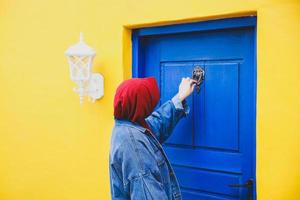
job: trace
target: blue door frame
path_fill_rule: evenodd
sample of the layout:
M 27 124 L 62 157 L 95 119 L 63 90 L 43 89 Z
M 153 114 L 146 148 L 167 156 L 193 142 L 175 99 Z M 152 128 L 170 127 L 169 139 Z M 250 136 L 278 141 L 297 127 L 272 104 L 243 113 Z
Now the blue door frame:
M 161 35 L 181 33 L 199 32 L 204 31 L 220 30 L 236 28 L 253 28 L 255 32 L 254 39 L 254 50 L 253 54 L 254 62 L 253 60 L 254 65 L 253 70 L 254 77 L 253 86 L 254 90 L 253 99 L 249 102 L 253 103 L 253 111 L 249 118 L 256 128 L 256 84 L 257 80 L 256 53 L 256 17 L 250 17 L 230 18 L 189 23 L 169 25 L 136 29 L 132 31 L 132 77 L 144 77 L 144 62 L 142 57 L 140 53 L 143 47 L 140 43 L 141 39 L 145 37 L 157 36 Z M 253 134 L 253 141 L 251 141 L 253 148 L 253 165 L 252 167 L 254 172 L 253 175 L 254 180 L 256 180 L 256 130 L 254 127 Z M 256 199 L 256 181 L 254 181 L 254 199 Z

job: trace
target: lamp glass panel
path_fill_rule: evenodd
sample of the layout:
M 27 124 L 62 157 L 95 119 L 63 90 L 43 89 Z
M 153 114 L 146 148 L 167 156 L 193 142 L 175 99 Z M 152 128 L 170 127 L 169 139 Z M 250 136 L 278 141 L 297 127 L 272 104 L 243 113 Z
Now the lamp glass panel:
M 71 73 L 71 79 L 74 80 L 88 80 L 91 73 L 91 65 L 92 57 L 90 56 L 68 56 L 69 60 Z

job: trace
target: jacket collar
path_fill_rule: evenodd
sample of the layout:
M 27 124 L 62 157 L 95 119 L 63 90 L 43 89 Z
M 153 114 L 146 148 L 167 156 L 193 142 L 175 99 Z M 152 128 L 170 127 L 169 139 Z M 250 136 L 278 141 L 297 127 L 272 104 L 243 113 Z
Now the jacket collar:
M 115 119 L 115 124 L 118 125 L 123 125 L 131 127 L 136 129 L 144 133 L 147 131 L 149 131 L 149 130 L 136 123 L 129 121 L 130 120 Z

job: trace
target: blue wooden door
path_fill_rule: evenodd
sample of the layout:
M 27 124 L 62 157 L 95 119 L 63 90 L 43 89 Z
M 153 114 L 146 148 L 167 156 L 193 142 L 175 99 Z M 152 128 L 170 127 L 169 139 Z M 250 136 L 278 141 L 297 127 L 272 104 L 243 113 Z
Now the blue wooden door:
M 133 75 L 137 77 L 155 76 L 160 86 L 161 96 L 161 104 L 175 95 L 182 77 L 191 77 L 194 66 L 201 66 L 205 71 L 205 78 L 199 93 L 195 92 L 187 100 L 190 107 L 190 114 L 179 123 L 171 136 L 163 146 L 170 160 L 178 178 L 183 195 L 183 200 L 198 200 L 207 199 L 211 200 L 242 199 L 255 198 L 255 183 L 253 189 L 232 186 L 244 185 L 249 179 L 255 181 L 255 110 L 256 88 L 255 33 L 255 25 L 256 19 L 252 17 L 246 18 L 229 19 L 195 23 L 138 29 L 133 32 Z

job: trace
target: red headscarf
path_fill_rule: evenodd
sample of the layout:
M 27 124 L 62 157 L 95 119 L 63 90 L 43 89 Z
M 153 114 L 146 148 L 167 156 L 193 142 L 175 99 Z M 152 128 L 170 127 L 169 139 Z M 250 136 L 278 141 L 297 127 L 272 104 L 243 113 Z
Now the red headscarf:
M 140 125 L 150 130 L 148 125 L 144 119 L 151 114 L 159 100 L 160 96 L 159 89 L 156 81 L 154 77 L 150 77 L 148 78 L 133 78 L 125 81 L 118 86 L 114 99 L 114 115 L 116 119 L 123 119 L 131 121 Z

